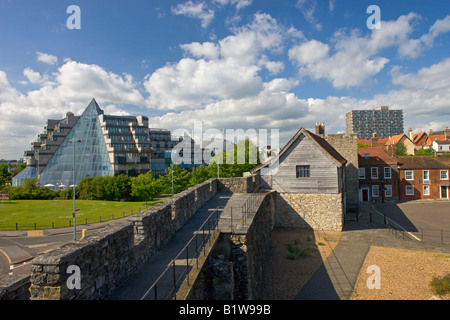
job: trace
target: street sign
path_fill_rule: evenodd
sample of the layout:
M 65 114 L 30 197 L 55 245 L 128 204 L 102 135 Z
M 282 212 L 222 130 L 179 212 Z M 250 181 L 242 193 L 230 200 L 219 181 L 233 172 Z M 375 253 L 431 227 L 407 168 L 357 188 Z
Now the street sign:
M 8 193 L 0 193 L 0 200 L 10 200 L 10 194 Z

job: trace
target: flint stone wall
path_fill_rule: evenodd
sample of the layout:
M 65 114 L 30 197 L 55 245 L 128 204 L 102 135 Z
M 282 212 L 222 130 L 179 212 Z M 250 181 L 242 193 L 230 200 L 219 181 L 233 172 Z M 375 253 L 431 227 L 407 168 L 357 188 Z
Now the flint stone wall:
M 307 228 L 329 230 L 338 231 L 342 231 L 344 215 L 343 216 L 342 194 L 306 194 L 284 193 L 277 193 L 276 198 L 276 202 L 275 227 L 286 228 Z

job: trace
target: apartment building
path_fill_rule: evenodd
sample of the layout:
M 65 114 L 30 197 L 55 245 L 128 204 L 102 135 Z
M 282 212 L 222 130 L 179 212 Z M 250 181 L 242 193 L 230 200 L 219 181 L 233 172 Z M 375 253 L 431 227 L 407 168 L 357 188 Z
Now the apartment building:
M 404 130 L 403 110 L 391 110 L 386 106 L 374 108 L 373 110 L 356 110 L 346 113 L 346 117 L 347 135 L 353 134 L 357 134 L 358 139 L 370 139 L 375 132 L 379 138 L 388 138 L 395 135 L 402 134 Z
M 49 186 L 62 189 L 78 183 L 83 177 L 111 176 L 121 174 L 126 174 L 132 176 L 147 172 L 151 169 L 151 143 L 149 137 L 148 118 L 144 116 L 123 116 L 105 115 L 93 98 L 81 116 L 75 116 L 69 112 L 63 120 L 48 120 L 43 133 L 39 134 L 37 140 L 32 143 L 32 150 L 25 152 L 28 165 L 23 175 L 29 178 L 38 177 L 41 186 Z M 23 179 L 18 175 L 14 185 L 19 185 Z

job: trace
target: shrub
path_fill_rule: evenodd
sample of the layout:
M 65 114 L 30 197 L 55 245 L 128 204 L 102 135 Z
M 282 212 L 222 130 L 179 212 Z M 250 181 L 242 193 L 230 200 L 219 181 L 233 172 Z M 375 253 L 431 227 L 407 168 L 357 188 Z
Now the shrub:
M 298 258 L 305 258 L 310 256 L 311 255 L 310 248 L 301 248 L 300 245 L 300 240 L 296 239 L 293 244 L 291 242 L 287 244 L 287 248 L 288 252 L 287 251 L 286 257 L 287 259 L 294 260 Z
M 442 296 L 446 295 L 446 294 L 450 293 L 450 274 L 445 275 L 447 276 L 439 277 L 434 277 L 432 281 L 431 282 L 431 286 L 435 294 Z

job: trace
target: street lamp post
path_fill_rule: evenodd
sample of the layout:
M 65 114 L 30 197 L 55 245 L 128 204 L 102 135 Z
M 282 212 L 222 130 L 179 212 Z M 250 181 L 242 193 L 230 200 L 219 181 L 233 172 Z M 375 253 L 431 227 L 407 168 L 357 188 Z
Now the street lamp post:
M 81 140 L 76 140 L 78 141 L 70 141 L 68 142 L 73 144 L 73 186 L 72 184 L 73 190 L 73 211 L 74 229 L 74 241 L 76 241 L 76 203 L 75 184 L 75 143 L 81 143 Z

